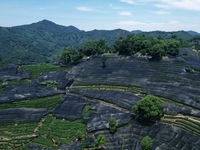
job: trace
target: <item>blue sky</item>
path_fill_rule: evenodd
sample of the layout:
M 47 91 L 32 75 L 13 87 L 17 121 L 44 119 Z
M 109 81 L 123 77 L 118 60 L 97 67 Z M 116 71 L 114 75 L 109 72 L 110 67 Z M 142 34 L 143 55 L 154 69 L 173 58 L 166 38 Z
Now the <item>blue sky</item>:
M 54 22 L 61 25 L 67 26 L 72 25 L 77 27 L 82 30 L 86 30 L 87 31 L 95 29 L 103 29 L 108 30 L 115 29 L 119 28 L 131 31 L 134 30 L 152 31 L 155 30 L 170 31 L 185 30 L 192 30 L 200 32 L 200 0 L 0 0 L 0 26 L 8 27 L 17 25 L 28 24 L 46 19 Z

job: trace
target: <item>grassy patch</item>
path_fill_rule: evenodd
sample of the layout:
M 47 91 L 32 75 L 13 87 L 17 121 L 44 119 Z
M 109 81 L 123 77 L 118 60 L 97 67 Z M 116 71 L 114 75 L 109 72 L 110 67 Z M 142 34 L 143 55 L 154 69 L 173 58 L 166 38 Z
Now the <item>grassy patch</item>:
M 0 124 L 0 137 L 1 135 L 0 142 L 0 149 L 19 149 L 19 147 L 25 147 L 23 146 L 31 140 L 31 136 L 34 132 L 34 130 L 38 123 L 36 122 L 29 122 L 27 123 L 4 124 Z
M 55 95 L 57 96 L 48 97 L 38 98 L 29 100 L 15 101 L 17 102 L 7 103 L 0 104 L 0 109 L 17 108 L 24 108 L 22 107 L 27 108 L 46 108 L 50 110 L 51 109 L 55 108 L 56 105 L 61 98 L 61 95 Z
M 84 117 L 88 117 L 89 115 L 96 112 L 96 110 L 91 109 L 91 105 L 86 105 L 83 110 L 83 115 Z
M 198 70 L 193 68 L 187 67 L 189 68 L 185 68 L 185 71 L 191 73 L 196 73 L 200 72 L 200 70 Z
M 54 143 L 52 142 L 53 141 L 47 138 L 42 137 L 38 137 L 36 138 L 31 142 L 33 142 L 39 144 L 39 145 L 52 148 L 55 147 Z
M 32 74 L 32 79 L 33 79 L 37 78 L 40 74 L 41 73 L 53 71 L 57 71 L 66 70 L 66 68 L 62 68 L 59 66 L 54 65 L 50 64 L 35 64 L 33 65 L 23 65 L 18 68 L 21 70 L 25 70 Z
M 168 116 L 164 116 L 164 121 L 163 118 L 161 122 L 172 124 L 180 126 L 185 129 L 189 131 L 191 131 L 199 135 L 200 135 L 200 123 L 196 121 L 192 120 L 187 117 L 185 117 L 187 118 L 178 116 L 172 115 L 166 115 Z M 197 120 L 194 118 L 193 118 L 193 119 Z
M 72 87 L 75 88 L 76 88 L 88 90 L 96 90 L 94 89 L 99 90 L 113 90 L 120 91 L 131 92 L 135 94 L 140 94 L 141 92 L 141 88 L 139 87 L 130 86 L 116 85 L 76 85 Z
M 53 87 L 57 87 L 57 86 L 59 83 L 55 81 L 50 80 L 46 80 L 42 82 L 39 83 L 42 85 L 53 88 Z
M 71 121 L 65 120 L 61 120 L 56 118 L 51 115 L 48 115 L 45 120 L 42 126 L 38 128 L 37 134 L 41 135 L 45 135 L 46 136 L 50 139 L 54 140 L 58 145 L 61 144 L 67 144 L 76 139 L 80 137 L 80 133 L 82 138 L 84 138 L 87 134 L 86 129 L 86 125 L 82 123 L 82 121 L 81 120 Z

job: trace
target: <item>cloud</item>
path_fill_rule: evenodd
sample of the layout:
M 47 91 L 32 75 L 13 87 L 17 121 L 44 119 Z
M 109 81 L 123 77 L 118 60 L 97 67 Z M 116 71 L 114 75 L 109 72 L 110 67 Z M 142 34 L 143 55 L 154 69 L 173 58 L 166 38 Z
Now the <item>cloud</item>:
M 142 5 L 150 4 L 156 7 L 160 8 L 169 9 L 173 9 L 173 8 L 177 9 L 181 9 L 195 11 L 200 11 L 200 0 L 121 0 L 119 1 L 124 2 L 130 4 L 144 4 Z
M 111 9 L 116 10 L 123 10 L 124 8 L 117 6 L 114 5 L 110 3 L 109 6 Z
M 196 11 L 200 11 L 200 0 L 146 0 L 149 1 L 156 2 L 158 3 L 154 5 L 155 7 L 164 8 L 169 8 L 167 9 L 171 8 L 182 9 Z
M 135 4 L 135 1 L 133 0 L 121 0 L 119 1 L 124 2 L 128 4 Z
M 186 25 L 179 22 L 179 21 L 174 20 L 170 20 L 167 22 L 148 22 L 132 21 L 120 21 L 117 23 L 115 23 L 121 27 L 119 28 L 122 28 L 130 30 L 130 31 L 135 29 L 136 30 L 150 31 L 156 30 L 167 31 L 171 31 L 187 29 Z
M 168 15 L 172 13 L 169 11 L 151 11 L 155 14 L 162 15 Z
M 125 16 L 132 16 L 132 13 L 128 11 L 122 11 L 118 13 L 120 14 L 118 15 Z
M 80 7 L 76 7 L 77 10 L 82 11 L 89 12 L 95 10 L 89 7 L 81 6 Z

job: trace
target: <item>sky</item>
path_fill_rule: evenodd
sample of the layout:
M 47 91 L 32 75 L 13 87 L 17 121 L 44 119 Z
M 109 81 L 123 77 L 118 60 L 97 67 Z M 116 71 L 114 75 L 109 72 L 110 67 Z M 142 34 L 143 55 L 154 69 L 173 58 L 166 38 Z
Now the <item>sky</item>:
M 124 29 L 130 31 L 134 30 L 151 31 L 159 30 L 164 31 L 192 30 L 195 31 L 200 32 L 200 0 L 0 0 L 0 26 L 4 27 L 8 27 L 20 25 L 29 24 L 40 21 L 46 19 L 61 25 L 67 26 L 72 25 L 82 30 L 88 31 L 96 29 L 110 30 L 119 28 Z

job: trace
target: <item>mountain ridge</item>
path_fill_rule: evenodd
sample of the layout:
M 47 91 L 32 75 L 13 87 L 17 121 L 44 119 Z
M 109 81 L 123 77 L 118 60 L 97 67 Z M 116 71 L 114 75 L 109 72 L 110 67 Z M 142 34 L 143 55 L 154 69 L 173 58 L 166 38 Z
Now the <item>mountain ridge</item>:
M 58 56 L 63 48 L 68 47 L 73 47 L 77 48 L 81 45 L 86 41 L 91 40 L 95 40 L 104 39 L 108 45 L 112 45 L 120 36 L 126 36 L 133 33 L 122 29 L 106 30 L 98 30 L 96 29 L 91 31 L 87 31 L 81 30 L 72 25 L 68 26 L 59 25 L 51 21 L 43 19 L 45 20 L 37 22 L 31 24 L 11 27 L 0 27 L 0 58 L 8 62 L 28 63 L 33 62 L 47 62 Z M 188 34 L 186 31 L 168 32 L 159 31 L 145 32 L 137 30 L 141 33 L 148 36 L 156 36 L 160 35 L 165 38 L 171 37 L 174 33 L 180 38 L 184 38 L 184 40 L 187 40 L 199 33 L 191 30 Z

